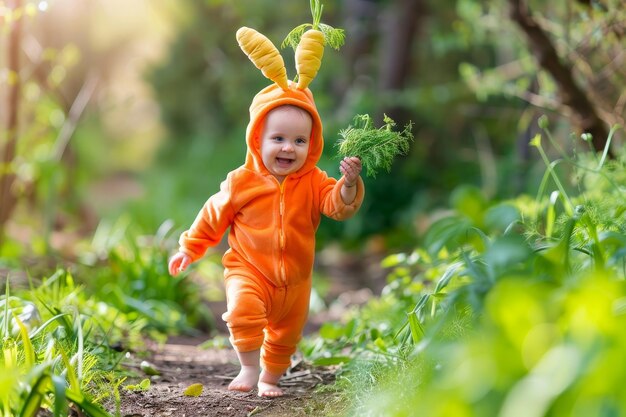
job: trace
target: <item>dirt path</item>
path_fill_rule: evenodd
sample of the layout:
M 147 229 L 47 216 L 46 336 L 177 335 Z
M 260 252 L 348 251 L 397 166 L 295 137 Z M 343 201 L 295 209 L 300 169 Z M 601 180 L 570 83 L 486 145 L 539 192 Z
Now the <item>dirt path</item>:
M 197 347 L 207 338 L 177 338 L 158 349 L 154 348 L 149 360 L 162 375 L 152 379 L 150 390 L 143 392 L 131 392 L 121 389 L 122 394 L 120 416 L 127 417 L 161 416 L 168 417 L 210 417 L 214 416 L 231 417 L 261 416 L 286 417 L 323 416 L 336 415 L 336 411 L 343 407 L 337 395 L 329 391 L 322 393 L 315 390 L 317 386 L 334 382 L 335 370 L 327 368 L 310 368 L 300 361 L 282 379 L 280 385 L 286 392 L 286 396 L 276 399 L 259 398 L 255 392 L 245 393 L 228 391 L 227 386 L 240 370 L 233 349 L 220 349 L 204 350 Z M 380 256 L 363 257 L 342 255 L 338 262 L 336 252 L 328 251 L 320 259 L 319 269 L 332 278 L 327 301 L 333 301 L 332 308 L 314 314 L 310 317 L 305 330 L 306 334 L 314 332 L 325 322 L 339 320 L 348 307 L 366 302 L 372 295 L 371 287 L 377 293 L 385 282 L 385 273 L 380 267 Z M 204 385 L 200 397 L 188 397 L 183 394 L 186 388 L 197 383 Z M 224 303 L 210 306 L 216 317 L 220 317 L 226 307 Z M 218 320 L 218 331 L 226 333 L 225 324 Z M 127 383 L 138 383 L 143 377 Z M 140 359 L 135 359 L 138 372 Z
M 267 399 L 258 397 L 255 391 L 248 393 L 227 391 L 227 385 L 238 372 L 236 357 L 231 349 L 219 349 L 203 350 L 196 347 L 204 339 L 176 339 L 154 351 L 149 361 L 161 374 L 157 377 L 152 377 L 151 386 L 147 391 L 131 392 L 121 388 L 121 417 L 165 416 L 181 417 L 204 416 L 241 417 L 252 416 L 314 416 L 327 415 L 326 411 L 332 399 L 332 393 L 316 393 L 314 388 L 320 384 L 328 384 L 334 380 L 334 372 L 330 369 L 318 369 L 306 368 L 302 362 L 298 364 L 281 380 L 281 386 L 286 390 L 286 395 L 278 399 Z M 187 387 L 198 383 L 203 385 L 203 391 L 199 397 L 184 396 L 184 392 Z M 143 377 L 127 382 L 123 384 L 139 382 Z

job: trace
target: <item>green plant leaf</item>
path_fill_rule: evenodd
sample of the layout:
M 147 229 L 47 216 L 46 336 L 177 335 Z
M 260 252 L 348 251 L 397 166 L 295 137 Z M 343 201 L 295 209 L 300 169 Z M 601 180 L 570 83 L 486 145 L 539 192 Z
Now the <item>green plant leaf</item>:
M 387 352 L 387 346 L 383 338 L 379 337 L 374 341 L 374 345 L 379 348 L 382 352 Z
M 457 210 L 457 212 L 471 219 L 474 225 L 478 226 L 482 226 L 485 211 L 487 207 L 487 203 L 480 190 L 476 186 L 462 185 L 453 190 L 450 198 L 452 207 Z
M 16 315 L 14 318 L 20 329 L 20 333 L 22 341 L 22 345 L 24 352 L 24 365 L 26 369 L 30 369 L 35 363 L 35 354 L 33 346 L 26 327 Z
M 407 258 L 406 254 L 402 253 L 397 253 L 399 254 L 394 254 L 386 256 L 381 262 L 381 267 L 385 268 L 389 268 L 397 266 L 405 262 Z
M 109 413 L 104 410 L 99 406 L 95 404 L 86 398 L 82 393 L 73 391 L 69 388 L 66 392 L 67 398 L 79 407 L 87 416 L 92 417 L 112 417 Z
M 28 395 L 24 400 L 22 408 L 20 412 L 20 417 L 34 417 L 38 413 L 45 394 L 48 390 L 47 386 L 51 383 L 51 379 L 49 373 L 42 373 L 34 383 Z
M 319 331 L 320 336 L 325 339 L 330 340 L 336 340 L 345 335 L 344 331 L 344 327 L 337 323 L 324 323 Z
M 2 341 L 9 337 L 9 311 L 10 289 L 10 284 L 9 286 L 10 280 L 8 276 L 6 280 L 5 292 L 4 309 L 3 320 L 2 337 Z
M 516 235 L 507 235 L 494 240 L 493 242 L 487 250 L 484 256 L 486 263 L 495 269 L 511 268 L 515 266 L 516 264 L 524 262 L 532 253 L 528 245 L 522 236 Z
M 185 396 L 196 397 L 200 396 L 203 390 L 203 385 L 199 383 L 197 383 L 189 386 L 184 390 L 184 394 Z
M 146 379 L 148 378 L 144 379 L 140 382 L 139 387 L 142 391 L 147 391 L 151 387 L 151 383 L 150 379 Z
M 460 216 L 450 216 L 438 220 L 428 229 L 424 238 L 424 245 L 430 254 L 434 257 L 445 247 L 451 250 L 456 249 L 467 237 L 467 232 L 471 225 L 468 219 Z
M 154 365 L 149 362 L 144 360 L 140 364 L 140 368 L 145 374 L 153 376 L 154 375 L 160 375 L 160 373 L 154 366 Z
M 350 357 L 346 356 L 332 356 L 328 357 L 318 358 L 313 361 L 313 365 L 318 366 L 329 366 L 349 363 L 352 359 Z
M 408 314 L 408 320 L 412 341 L 416 344 L 420 342 L 423 338 L 425 333 L 421 323 L 415 311 Z
M 60 346 L 58 350 L 62 358 L 62 360 L 66 368 L 68 381 L 69 381 L 70 389 L 77 393 L 77 395 L 80 395 L 81 391 L 80 383 L 76 374 L 75 369 L 68 358 L 67 353 L 62 349 L 64 348 Z
M 484 215 L 484 225 L 488 230 L 493 232 L 500 231 L 505 232 L 509 229 L 511 225 L 521 220 L 521 214 L 518 208 L 511 204 L 505 203 L 501 203 L 488 208 Z
M 129 384 L 123 387 L 127 390 L 130 391 L 146 391 L 150 389 L 151 383 L 150 379 L 146 378 L 137 384 Z
M 31 339 L 34 338 L 44 331 L 51 324 L 56 321 L 60 321 L 61 316 L 67 316 L 71 314 L 67 313 L 63 313 L 54 316 L 49 319 L 43 324 L 36 329 L 31 335 Z
M 455 275 L 459 269 L 463 264 L 462 262 L 457 262 L 450 265 L 446 270 L 442 276 L 438 281 L 434 291 L 433 296 L 439 293 L 446 287 L 447 287 L 450 281 Z
M 51 378 L 54 396 L 54 403 L 53 412 L 55 417 L 61 417 L 67 415 L 67 410 L 68 406 L 66 396 L 67 389 L 66 386 L 67 385 L 65 380 L 62 376 L 53 374 L 52 373 Z

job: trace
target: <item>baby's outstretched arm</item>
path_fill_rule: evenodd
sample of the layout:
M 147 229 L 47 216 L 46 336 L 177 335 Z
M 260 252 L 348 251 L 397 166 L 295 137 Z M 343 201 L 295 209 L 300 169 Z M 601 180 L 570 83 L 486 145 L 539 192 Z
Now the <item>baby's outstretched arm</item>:
M 179 273 L 184 271 L 189 265 L 192 261 L 190 256 L 182 252 L 178 252 L 170 259 L 169 264 L 169 272 L 172 276 L 176 276 Z
M 340 163 L 340 172 L 345 176 L 345 180 L 341 189 L 341 195 L 342 199 L 345 204 L 351 204 L 355 198 L 357 193 L 356 184 L 362 169 L 362 165 L 360 159 L 357 157 L 345 157 Z

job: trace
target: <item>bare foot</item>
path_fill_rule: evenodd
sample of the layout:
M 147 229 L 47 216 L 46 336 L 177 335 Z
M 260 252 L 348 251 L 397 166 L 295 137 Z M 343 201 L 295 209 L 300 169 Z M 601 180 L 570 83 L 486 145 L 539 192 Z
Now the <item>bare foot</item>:
M 265 371 L 264 370 L 261 374 L 258 384 L 258 395 L 262 397 L 279 397 L 284 395 L 284 393 L 277 385 L 281 375 L 275 375 Z
M 279 397 L 284 395 L 284 392 L 276 385 L 260 381 L 258 383 L 258 395 L 262 397 Z
M 237 391 L 248 392 L 252 390 L 259 380 L 259 366 L 242 366 L 240 371 L 236 378 L 229 384 L 228 389 Z

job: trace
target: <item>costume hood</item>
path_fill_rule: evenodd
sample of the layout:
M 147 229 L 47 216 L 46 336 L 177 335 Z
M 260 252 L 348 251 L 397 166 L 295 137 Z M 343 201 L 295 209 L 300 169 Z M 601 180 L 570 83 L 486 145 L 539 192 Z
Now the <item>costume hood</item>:
M 322 39 L 318 39 L 317 48 L 300 48 L 301 42 L 298 46 L 295 56 L 299 79 L 297 83 L 288 80 L 287 73 L 282 57 L 272 42 L 262 34 L 252 28 L 242 27 L 237 31 L 236 37 L 241 49 L 261 72 L 274 83 L 260 91 L 254 98 L 250 107 L 250 120 L 246 131 L 247 153 L 244 167 L 265 174 L 270 172 L 264 166 L 260 152 L 260 138 L 263 132 L 264 123 L 267 113 L 278 106 L 291 105 L 304 109 L 309 113 L 313 121 L 308 156 L 304 164 L 297 172 L 290 174 L 290 177 L 298 177 L 312 170 L 318 162 L 323 150 L 322 122 L 316 108 L 313 96 L 308 86 L 317 72 L 322 59 L 324 39 L 322 33 L 318 31 Z M 308 69 L 304 74 L 300 73 L 303 68 Z
M 246 168 L 263 173 L 269 173 L 262 161 L 260 150 L 260 138 L 263 132 L 266 115 L 274 108 L 284 105 L 292 105 L 303 109 L 309 113 L 313 121 L 308 156 L 304 165 L 289 177 L 298 177 L 313 169 L 319 160 L 323 150 L 323 144 L 322 123 L 311 92 L 308 88 L 299 90 L 293 82 L 289 82 L 289 89 L 284 89 L 275 83 L 263 89 L 255 96 L 249 109 L 250 119 L 246 132 L 247 152 L 245 164 Z

